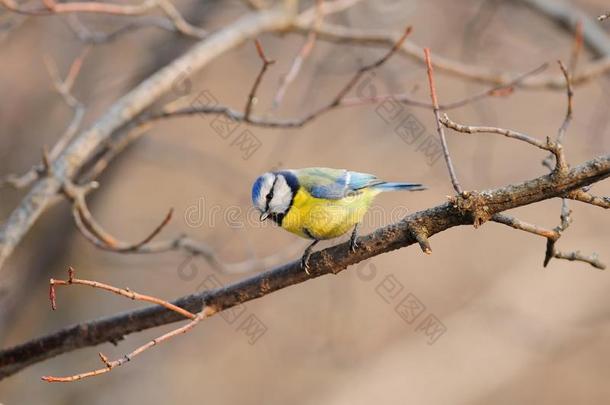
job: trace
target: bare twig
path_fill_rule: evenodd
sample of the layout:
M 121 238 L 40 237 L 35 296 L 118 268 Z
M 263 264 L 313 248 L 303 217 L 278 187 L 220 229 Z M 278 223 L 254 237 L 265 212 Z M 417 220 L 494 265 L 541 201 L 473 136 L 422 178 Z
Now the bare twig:
M 557 231 L 548 229 L 542 228 L 536 225 L 525 222 L 514 217 L 506 214 L 496 214 L 492 216 L 492 221 L 499 223 L 509 226 L 515 229 L 520 230 L 550 239 L 557 239 L 561 236 Z
M 128 289 L 119 288 L 106 284 L 95 281 L 74 278 L 74 270 L 71 266 L 68 270 L 68 280 L 64 280 L 50 279 L 50 295 L 52 310 L 56 310 L 56 286 L 83 285 L 107 291 L 135 300 L 152 303 L 165 308 L 191 320 L 192 321 L 180 328 L 174 330 L 148 342 L 130 353 L 114 361 L 109 361 L 107 357 L 101 353 L 98 354 L 105 366 L 104 368 L 65 377 L 45 376 L 41 379 L 48 382 L 72 382 L 106 373 L 132 359 L 146 350 L 171 338 L 187 332 L 199 323 L 203 319 L 210 316 L 216 312 L 213 307 L 207 306 L 197 314 L 192 313 L 185 309 L 164 300 L 151 296 L 138 293 Z
M 158 235 L 161 231 L 170 221 L 174 210 L 170 209 L 168 213 L 160 224 L 142 240 L 136 243 L 125 243 L 113 237 L 101 227 L 93 217 L 86 204 L 86 194 L 91 190 L 97 187 L 97 183 L 93 182 L 84 187 L 74 185 L 70 182 L 66 181 L 63 186 L 62 190 L 66 197 L 72 201 L 73 207 L 73 215 L 78 229 L 84 236 L 98 247 L 107 250 L 124 253 L 133 252 L 137 252 L 151 241 L 154 237 Z
M 270 64 L 272 64 L 276 61 L 267 59 L 265 55 L 261 44 L 258 38 L 255 42 L 256 48 L 258 55 L 262 62 L 262 66 L 250 91 L 244 111 L 244 120 L 248 120 L 253 106 L 256 100 L 256 93 L 263 77 Z
M 286 75 L 282 79 L 278 89 L 273 99 L 272 108 L 275 109 L 279 107 L 289 86 L 297 76 L 305 60 L 309 55 L 313 49 L 316 41 L 317 31 L 323 19 L 322 9 L 324 4 L 323 0 L 316 0 L 316 14 L 315 18 L 312 22 L 311 28 L 308 34 L 305 42 L 295 57 L 290 69 Z
M 562 124 L 559 129 L 557 136 L 557 141 L 560 145 L 563 143 L 568 127 L 572 119 L 573 109 L 573 91 L 571 83 L 571 76 L 562 62 L 558 60 L 558 63 L 566 81 L 567 104 L 566 113 L 564 120 Z
M 211 307 L 206 307 L 196 315 L 190 322 L 183 326 L 152 340 L 120 358 L 110 362 L 107 357 L 100 352 L 99 357 L 106 367 L 70 376 L 63 377 L 47 376 L 40 377 L 42 380 L 48 382 L 72 382 L 106 373 L 130 361 L 136 356 L 153 347 L 181 334 L 184 334 L 188 332 L 204 319 L 213 315 L 216 311 Z
M 575 30 L 574 39 L 572 47 L 570 59 L 569 70 L 571 75 L 575 75 L 579 57 L 582 51 L 584 39 L 583 38 L 583 24 L 582 20 L 579 20 L 576 25 Z
M 195 315 L 167 301 L 154 297 L 138 293 L 128 289 L 119 288 L 106 284 L 95 281 L 74 278 L 75 271 L 72 267 L 68 267 L 68 280 L 62 280 L 51 278 L 49 284 L 52 298 L 51 303 L 52 308 L 54 311 L 57 307 L 55 300 L 56 296 L 55 290 L 57 286 L 79 285 L 83 285 L 98 289 L 105 290 L 125 297 L 131 299 L 150 303 L 160 305 L 185 317 L 191 319 L 195 318 Z
M 536 68 L 519 75 L 513 80 L 503 85 L 498 85 L 474 95 L 462 99 L 447 103 L 439 103 L 439 110 L 446 111 L 462 107 L 489 97 L 497 97 L 506 96 L 512 94 L 515 88 L 528 77 L 538 74 L 547 68 L 549 64 L 545 63 Z M 433 104 L 428 102 L 417 100 L 411 97 L 407 94 L 383 94 L 368 98 L 345 98 L 340 105 L 347 106 L 359 105 L 380 102 L 390 98 L 407 105 L 424 108 L 433 108 Z
M 562 172 L 567 170 L 567 165 L 564 160 L 561 146 L 547 137 L 546 143 L 530 136 L 513 130 L 487 126 L 468 126 L 456 123 L 449 118 L 445 113 L 440 119 L 440 122 L 445 126 L 461 133 L 489 133 L 498 134 L 527 143 L 554 154 L 557 159 L 557 170 Z
M 431 98 L 433 106 L 433 112 L 435 119 L 436 128 L 440 138 L 444 157 L 453 187 L 456 193 L 460 194 L 464 193 L 457 178 L 453 165 L 449 151 L 443 127 L 441 124 L 441 120 L 440 116 L 439 107 L 434 80 L 433 69 L 430 56 L 430 51 L 428 48 L 424 48 L 424 52 L 427 69 L 427 73 Z
M 28 8 L 19 6 L 14 0 L 0 0 L 3 6 L 12 11 L 23 14 L 40 15 L 71 13 L 96 13 L 127 16 L 140 15 L 153 9 L 157 5 L 157 0 L 146 0 L 139 4 L 133 5 L 126 5 L 112 4 L 97 2 L 82 2 L 58 3 L 54 0 L 43 0 L 44 7 Z
M 564 77 L 566 82 L 567 107 L 565 116 L 561 126 L 559 128 L 556 139 L 557 145 L 560 148 L 562 148 L 569 124 L 571 123 L 573 111 L 573 89 L 571 83 L 571 76 L 562 62 L 558 61 L 559 66 Z M 542 161 L 542 164 L 550 170 L 553 170 L 553 158 L 557 159 L 555 154 L 549 156 Z
M 578 251 L 575 252 L 565 253 L 559 251 L 555 251 L 553 255 L 554 258 L 567 260 L 570 261 L 579 261 L 587 263 L 596 268 L 602 270 L 606 270 L 606 265 L 600 261 L 597 254 L 588 255 L 584 255 Z
M 565 199 L 566 198 L 586 203 L 607 209 L 610 208 L 610 197 L 601 197 L 592 195 L 589 193 L 582 190 L 575 190 L 565 195 Z
M 219 272 L 229 274 L 241 274 L 264 270 L 274 266 L 292 257 L 303 248 L 299 245 L 290 247 L 281 253 L 261 258 L 254 257 L 240 262 L 226 263 L 220 259 L 211 247 L 203 243 L 190 238 L 185 235 L 180 235 L 172 239 L 154 242 L 152 241 L 170 221 L 173 213 L 172 208 L 162 221 L 144 238 L 140 241 L 135 243 L 124 242 L 107 232 L 95 219 L 86 202 L 86 194 L 99 186 L 95 182 L 91 182 L 84 186 L 78 186 L 68 182 L 63 186 L 63 192 L 73 205 L 72 212 L 76 227 L 87 240 L 99 249 L 120 253 L 145 254 L 161 253 L 173 251 L 183 251 L 191 255 L 202 257 L 212 268 Z
M 72 88 L 81 70 L 83 62 L 91 47 L 86 46 L 74 60 L 70 67 L 65 79 L 61 79 L 56 65 L 50 58 L 45 56 L 44 61 L 55 88 L 66 104 L 74 110 L 73 117 L 64 131 L 47 156 L 48 162 L 56 159 L 74 137 L 81 123 L 85 113 L 85 108 L 83 104 L 74 97 L 71 93 Z M 43 164 L 39 164 L 34 166 L 24 174 L 20 175 L 10 174 L 0 179 L 0 188 L 8 185 L 16 189 L 20 189 L 30 186 L 40 175 L 45 173 L 45 168 Z
M 165 109 L 157 113 L 145 114 L 136 121 L 140 125 L 145 125 L 152 121 L 174 117 L 198 114 L 222 114 L 234 121 L 245 122 L 252 125 L 257 126 L 273 128 L 296 128 L 301 127 L 320 116 L 342 105 L 342 103 L 346 96 L 360 79 L 364 73 L 379 67 L 385 63 L 394 54 L 401 44 L 411 32 L 411 27 L 407 27 L 403 35 L 393 47 L 382 57 L 376 61 L 360 68 L 340 90 L 331 101 L 300 118 L 294 119 L 279 119 L 257 118 L 243 114 L 228 107 L 224 106 L 219 106 L 189 107 L 177 109 Z
M 156 0 L 157 5 L 164 13 L 175 28 L 177 32 L 183 35 L 199 39 L 205 38 L 208 34 L 206 31 L 187 22 L 171 1 L 167 0 Z
M 72 89 L 81 71 L 85 59 L 91 50 L 91 46 L 84 46 L 80 53 L 73 61 L 64 80 L 60 79 L 56 64 L 48 57 L 45 58 L 45 64 L 54 83 L 56 89 L 63 99 L 66 104 L 74 110 L 73 118 L 62 135 L 51 150 L 49 155 L 51 160 L 56 159 L 71 141 L 75 135 L 80 125 L 85 113 L 85 108 L 83 104 L 72 95 Z

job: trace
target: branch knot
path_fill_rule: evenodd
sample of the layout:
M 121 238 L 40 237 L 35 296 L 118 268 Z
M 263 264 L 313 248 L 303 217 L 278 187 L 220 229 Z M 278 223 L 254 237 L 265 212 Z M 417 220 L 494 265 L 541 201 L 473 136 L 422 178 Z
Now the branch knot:
M 484 197 L 476 191 L 465 191 L 458 195 L 448 197 L 449 202 L 464 215 L 469 215 L 472 219 L 473 224 L 476 229 L 484 223 L 491 219 L 492 215 Z

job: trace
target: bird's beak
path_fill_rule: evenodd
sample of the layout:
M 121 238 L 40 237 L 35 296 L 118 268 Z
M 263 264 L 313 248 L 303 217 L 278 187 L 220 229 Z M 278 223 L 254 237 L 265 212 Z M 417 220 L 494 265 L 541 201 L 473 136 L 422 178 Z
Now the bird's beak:
M 267 219 L 269 215 L 269 213 L 267 212 L 262 212 L 260 216 L 260 221 L 263 221 Z

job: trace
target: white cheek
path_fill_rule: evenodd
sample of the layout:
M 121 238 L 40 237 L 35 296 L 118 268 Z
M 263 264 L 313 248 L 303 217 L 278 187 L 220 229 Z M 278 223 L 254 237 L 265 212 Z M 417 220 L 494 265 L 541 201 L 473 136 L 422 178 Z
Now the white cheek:
M 290 187 L 287 183 L 284 177 L 280 175 L 277 179 L 274 187 L 273 198 L 270 203 L 270 211 L 278 213 L 285 213 L 289 208 L 290 204 L 292 200 L 292 191 Z

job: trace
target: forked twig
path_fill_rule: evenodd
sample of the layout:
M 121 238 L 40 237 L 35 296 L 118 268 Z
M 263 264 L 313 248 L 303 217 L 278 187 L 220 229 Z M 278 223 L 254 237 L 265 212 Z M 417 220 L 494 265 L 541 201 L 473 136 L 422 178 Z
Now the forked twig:
M 561 172 L 567 170 L 567 165 L 565 162 L 561 145 L 553 141 L 547 137 L 546 142 L 541 141 L 526 134 L 518 132 L 513 130 L 496 127 L 486 126 L 472 126 L 459 124 L 453 121 L 445 114 L 440 118 L 440 122 L 446 127 L 455 130 L 456 132 L 472 134 L 477 133 L 484 133 L 497 134 L 501 135 L 524 142 L 541 149 L 553 153 L 557 160 L 556 171 Z
M 179 314 L 190 320 L 187 324 L 150 341 L 131 352 L 116 360 L 110 361 L 104 354 L 100 352 L 99 357 L 106 367 L 82 373 L 64 377 L 46 376 L 40 378 L 47 382 L 72 382 L 106 373 L 130 361 L 136 356 L 151 348 L 172 338 L 178 335 L 186 333 L 196 326 L 200 321 L 212 315 L 217 312 L 212 306 L 204 306 L 200 313 L 194 314 L 165 300 L 135 292 L 127 288 L 123 289 L 95 281 L 74 278 L 74 268 L 68 267 L 68 280 L 62 280 L 50 279 L 50 297 L 52 309 L 56 310 L 56 286 L 83 285 L 107 291 L 135 300 L 147 302 L 159 305 Z
M 104 230 L 102 226 L 95 220 L 88 207 L 86 201 L 86 194 L 93 189 L 98 187 L 97 182 L 92 182 L 85 186 L 77 186 L 70 182 L 66 181 L 62 188 L 64 195 L 72 202 L 73 208 L 73 216 L 78 229 L 84 236 L 96 246 L 102 249 L 122 253 L 137 252 L 144 247 L 161 232 L 162 229 L 168 224 L 172 217 L 173 209 L 170 209 L 164 219 L 144 238 L 140 241 L 135 243 L 129 243 L 123 242 L 114 237 Z
M 250 116 L 253 105 L 256 99 L 256 93 L 263 77 L 270 64 L 272 64 L 276 61 L 267 59 L 261 44 L 257 38 L 255 42 L 257 53 L 259 57 L 263 63 L 249 94 L 244 112 L 244 120 L 248 120 Z
M 185 116 L 203 113 L 224 115 L 232 120 L 247 123 L 251 125 L 272 128 L 295 128 L 302 127 L 318 117 L 342 105 L 342 103 L 346 96 L 360 79 L 364 73 L 379 67 L 385 63 L 399 48 L 411 31 L 411 27 L 407 27 L 403 35 L 385 55 L 376 61 L 360 68 L 340 90 L 331 101 L 306 115 L 300 118 L 294 119 L 271 119 L 254 117 L 240 112 L 225 106 L 186 107 L 177 109 L 165 108 L 160 112 L 144 115 L 138 119 L 139 126 L 145 125 L 153 121 L 180 116 Z
M 133 291 L 128 288 L 123 289 L 95 281 L 80 279 L 74 277 L 75 271 L 73 267 L 68 267 L 68 280 L 50 279 L 50 296 L 51 306 L 53 310 L 57 310 L 56 297 L 56 286 L 66 286 L 74 284 L 79 285 L 83 285 L 111 292 L 115 294 L 120 295 L 133 300 L 148 302 L 154 304 L 160 305 L 185 317 L 191 319 L 195 318 L 195 315 L 186 310 L 175 305 L 167 301 L 154 297 L 138 293 Z

